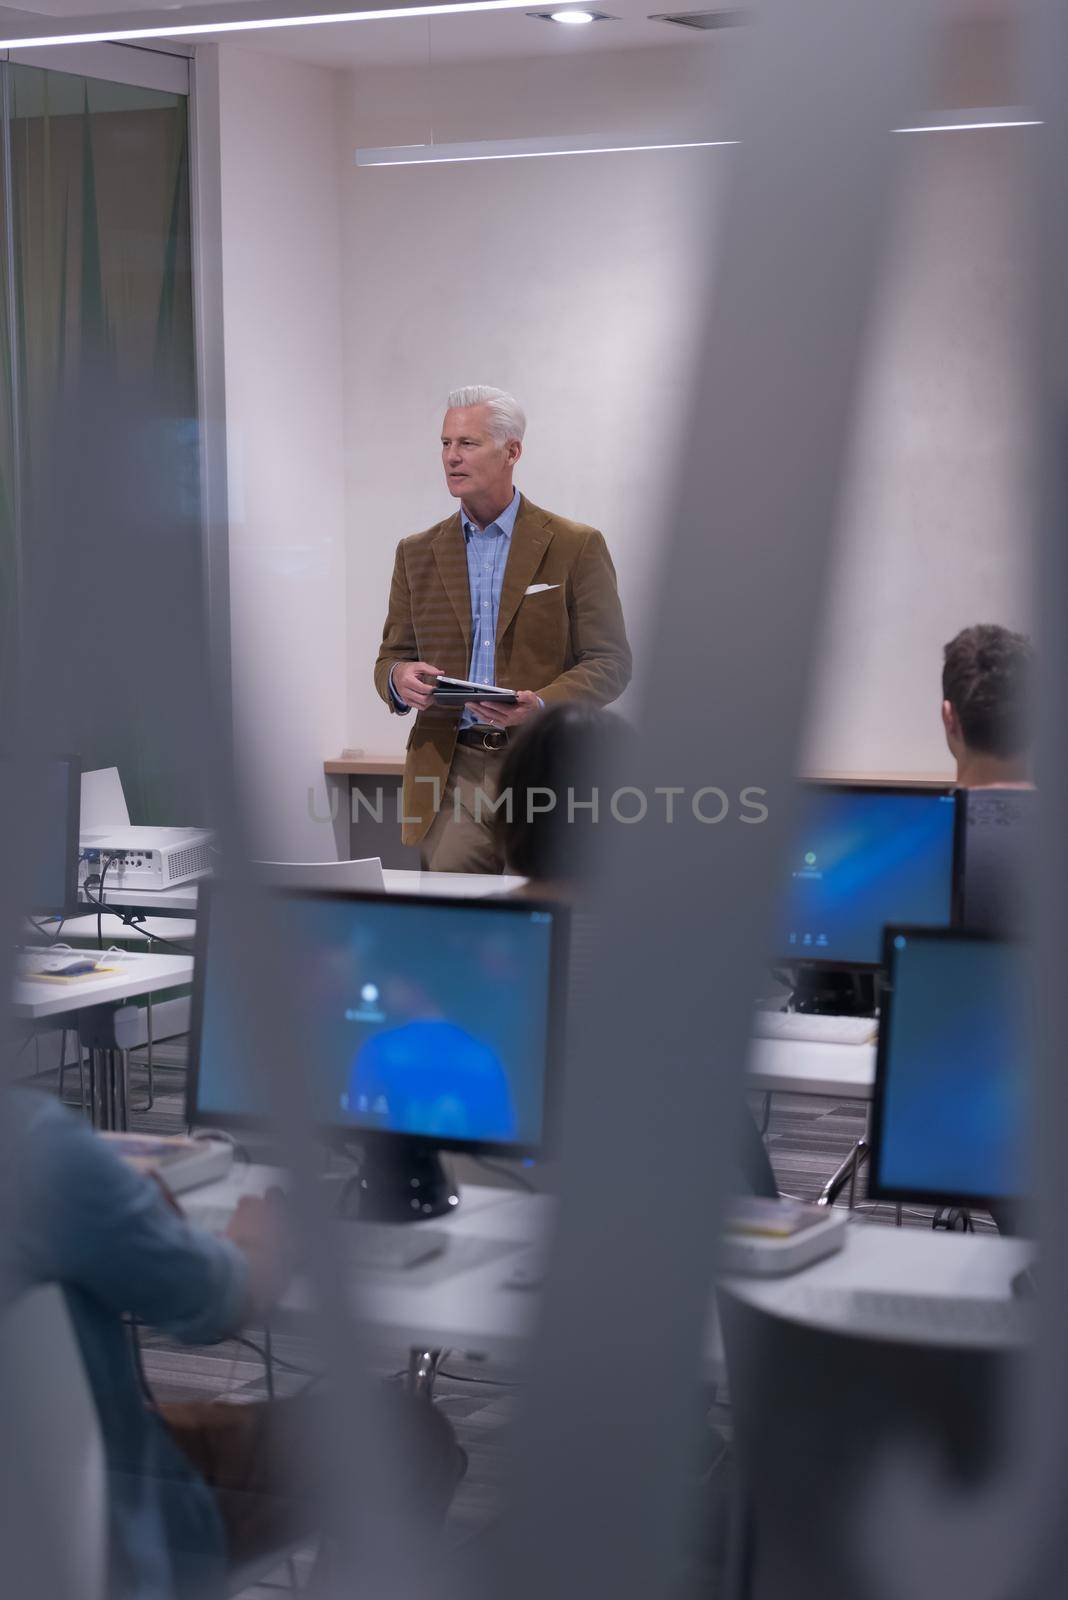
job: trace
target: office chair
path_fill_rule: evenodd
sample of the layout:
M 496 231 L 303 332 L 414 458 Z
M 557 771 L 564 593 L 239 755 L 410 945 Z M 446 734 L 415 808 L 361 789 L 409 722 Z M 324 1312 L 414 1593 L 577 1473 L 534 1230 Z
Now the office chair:
M 914 1443 L 961 1490 L 980 1483 L 998 1461 L 1003 1404 L 1015 1357 L 1001 1351 L 886 1341 L 805 1324 L 748 1303 L 722 1288 L 717 1294 L 733 1408 L 740 1502 L 738 1509 L 737 1600 L 826 1600 L 828 1594 L 870 1600 L 879 1592 L 864 1539 L 871 1487 L 888 1451 Z
M 3 1408 L 3 1440 L 0 1449 L 0 1514 L 6 1575 L 26 1577 L 25 1594 L 48 1595 L 67 1600 L 108 1600 L 108 1504 L 107 1471 L 98 1415 L 63 1294 L 56 1284 L 28 1290 L 0 1315 L 0 1398 Z M 226 1574 L 226 1594 L 234 1596 L 264 1579 L 309 1540 L 288 1541 Z
M 66 1600 L 105 1600 L 107 1583 L 106 1470 L 97 1414 L 62 1292 L 55 1285 L 29 1290 L 0 1315 L 0 1384 L 3 1393 L 4 1439 L 0 1457 L 0 1504 L 8 1521 L 4 1536 L 5 1566 L 10 1577 L 20 1572 L 26 1593 L 61 1596 Z

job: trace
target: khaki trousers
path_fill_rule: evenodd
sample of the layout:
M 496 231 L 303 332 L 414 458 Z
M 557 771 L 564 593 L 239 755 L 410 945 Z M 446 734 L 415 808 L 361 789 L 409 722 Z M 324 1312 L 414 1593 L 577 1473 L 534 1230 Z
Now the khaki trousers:
M 420 845 L 423 870 L 465 873 L 501 873 L 504 863 L 495 846 L 492 834 L 493 813 L 489 804 L 496 799 L 505 750 L 479 750 L 458 743 L 444 789 L 441 806 Z

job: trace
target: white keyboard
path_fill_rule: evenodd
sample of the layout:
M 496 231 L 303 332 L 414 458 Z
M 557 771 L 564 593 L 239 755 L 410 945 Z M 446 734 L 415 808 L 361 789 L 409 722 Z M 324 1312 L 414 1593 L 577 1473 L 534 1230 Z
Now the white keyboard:
M 430 1229 L 421 1224 L 397 1224 L 345 1222 L 336 1224 L 340 1232 L 342 1251 L 347 1265 L 369 1270 L 406 1270 L 442 1254 L 446 1247 L 447 1237 L 443 1231 Z M 228 1206 L 189 1207 L 189 1220 L 196 1226 L 216 1235 L 224 1234 L 235 1210 Z
M 848 1015 L 813 1015 L 804 1013 L 763 1010 L 759 1009 L 754 1014 L 753 1031 L 754 1037 L 833 1044 L 856 1045 L 872 1042 L 876 1038 L 877 1024 L 874 1018 Z
M 982 1346 L 1020 1345 L 1027 1342 L 1034 1328 L 1034 1305 L 1015 1298 L 986 1298 L 922 1295 L 884 1291 L 796 1285 L 786 1307 L 798 1316 L 832 1324 L 846 1331 L 886 1339 Z

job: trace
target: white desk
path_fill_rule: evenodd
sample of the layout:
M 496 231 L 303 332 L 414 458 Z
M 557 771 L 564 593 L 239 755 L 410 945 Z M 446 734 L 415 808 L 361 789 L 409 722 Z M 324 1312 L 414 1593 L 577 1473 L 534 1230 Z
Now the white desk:
M 449 1348 L 517 1364 L 534 1331 L 539 1297 L 535 1290 L 509 1287 L 505 1281 L 513 1254 L 545 1237 L 557 1202 L 551 1197 L 474 1186 L 464 1189 L 458 1210 L 424 1225 L 447 1234 L 450 1244 L 444 1255 L 414 1268 L 365 1276 L 358 1301 L 364 1320 L 384 1339 L 413 1348 Z M 793 1284 L 874 1289 L 916 1294 L 1001 1298 L 1009 1296 L 1012 1277 L 1032 1259 L 1032 1245 L 994 1235 L 936 1234 L 917 1229 L 895 1229 L 857 1219 L 848 1226 L 843 1251 L 799 1273 L 776 1279 L 730 1278 L 731 1291 L 755 1303 L 784 1308 Z M 262 1192 L 281 1177 L 275 1169 L 236 1163 L 226 1180 L 183 1194 L 181 1204 L 193 1221 L 206 1208 L 233 1208 L 242 1194 Z M 297 1281 L 286 1295 L 275 1317 L 278 1325 L 297 1329 L 310 1313 L 308 1290 Z M 723 1355 L 716 1318 L 711 1306 L 704 1352 L 704 1370 L 709 1378 L 723 1377 Z M 825 1325 L 834 1326 L 832 1308 Z
M 739 1299 L 785 1315 L 800 1316 L 789 1304 L 792 1287 L 803 1282 L 806 1290 L 805 1322 L 832 1329 L 837 1325 L 833 1310 L 823 1310 L 808 1303 L 808 1290 L 869 1290 L 946 1298 L 1011 1299 L 1013 1277 L 1034 1260 L 1034 1243 L 987 1233 L 963 1234 L 912 1228 L 896 1229 L 854 1219 L 847 1228 L 843 1250 L 796 1274 L 774 1279 L 730 1278 L 729 1287 Z
M 117 1005 L 141 995 L 183 986 L 192 982 L 193 960 L 191 956 L 124 952 L 113 959 L 118 971 L 104 976 L 90 976 L 67 983 L 17 978 L 14 985 L 11 1012 L 17 1020 L 33 1021 L 62 1016 L 100 1005 Z
M 449 873 L 387 868 L 383 870 L 384 885 L 388 891 L 436 895 L 451 895 L 475 898 L 506 893 L 519 887 L 527 881 L 523 877 L 507 875 Z M 105 904 L 172 913 L 195 912 L 198 898 L 198 882 L 194 881 L 168 890 L 156 891 L 128 888 L 112 889 L 105 886 L 103 898 Z
M 392 868 L 383 868 L 384 888 L 390 892 L 418 894 L 429 896 L 450 895 L 466 898 L 479 898 L 504 894 L 519 888 L 528 881 L 517 875 L 434 872 Z
M 192 918 L 166 917 L 148 917 L 136 928 L 125 925 L 115 913 L 100 913 L 101 933 L 106 943 L 120 940 L 132 943 L 148 943 L 155 934 L 162 939 L 189 943 L 195 938 L 197 924 Z M 97 913 L 65 919 L 60 935 L 61 942 L 90 940 L 95 945 L 97 941 Z
M 748 1061 L 747 1088 L 758 1092 L 806 1094 L 870 1102 L 874 1091 L 876 1050 L 874 1044 L 849 1045 L 820 1043 L 809 1041 L 758 1038 L 752 1041 Z
M 103 897 L 105 905 L 114 905 L 164 913 L 196 912 L 198 893 L 198 880 L 164 890 L 155 890 L 128 888 L 109 888 L 105 882 Z M 97 898 L 95 889 L 92 897 Z M 82 903 L 89 903 L 83 899 Z
M 108 963 L 118 968 L 115 972 L 63 982 L 15 978 L 10 1014 L 17 1020 L 33 1026 L 80 1013 L 110 1012 L 139 996 L 182 987 L 192 982 L 193 957 L 124 952 Z M 89 1048 L 89 1108 L 97 1126 L 126 1128 L 128 1119 L 128 1096 L 129 1036 L 120 1030 L 118 1039 L 111 1016 L 100 1015 L 79 1021 L 79 1049 L 75 1064 L 81 1063 L 81 1050 Z
M 358 1303 L 365 1319 L 383 1339 L 410 1348 L 434 1346 L 481 1354 L 509 1363 L 517 1363 L 530 1339 L 539 1298 L 535 1291 L 506 1287 L 509 1258 L 544 1235 L 556 1206 L 554 1198 L 474 1185 L 462 1190 L 462 1204 L 451 1214 L 428 1221 L 424 1226 L 449 1236 L 445 1254 L 409 1269 L 367 1275 L 361 1286 Z M 207 1208 L 234 1208 L 242 1194 L 261 1194 L 282 1177 L 276 1169 L 236 1162 L 226 1180 L 184 1193 L 179 1202 L 193 1221 Z M 297 1279 L 277 1309 L 273 1325 L 295 1331 L 307 1326 L 311 1305 L 307 1287 Z

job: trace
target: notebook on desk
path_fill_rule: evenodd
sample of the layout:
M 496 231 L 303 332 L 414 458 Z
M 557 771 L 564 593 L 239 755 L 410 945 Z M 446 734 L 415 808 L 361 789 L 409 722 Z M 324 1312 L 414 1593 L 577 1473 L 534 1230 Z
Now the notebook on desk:
M 98 960 L 90 954 L 68 949 L 62 952 L 26 952 L 20 956 L 16 970 L 18 978 L 24 981 L 42 981 L 63 984 L 71 984 L 95 977 L 113 976 L 121 970 L 122 957 L 108 952 Z

